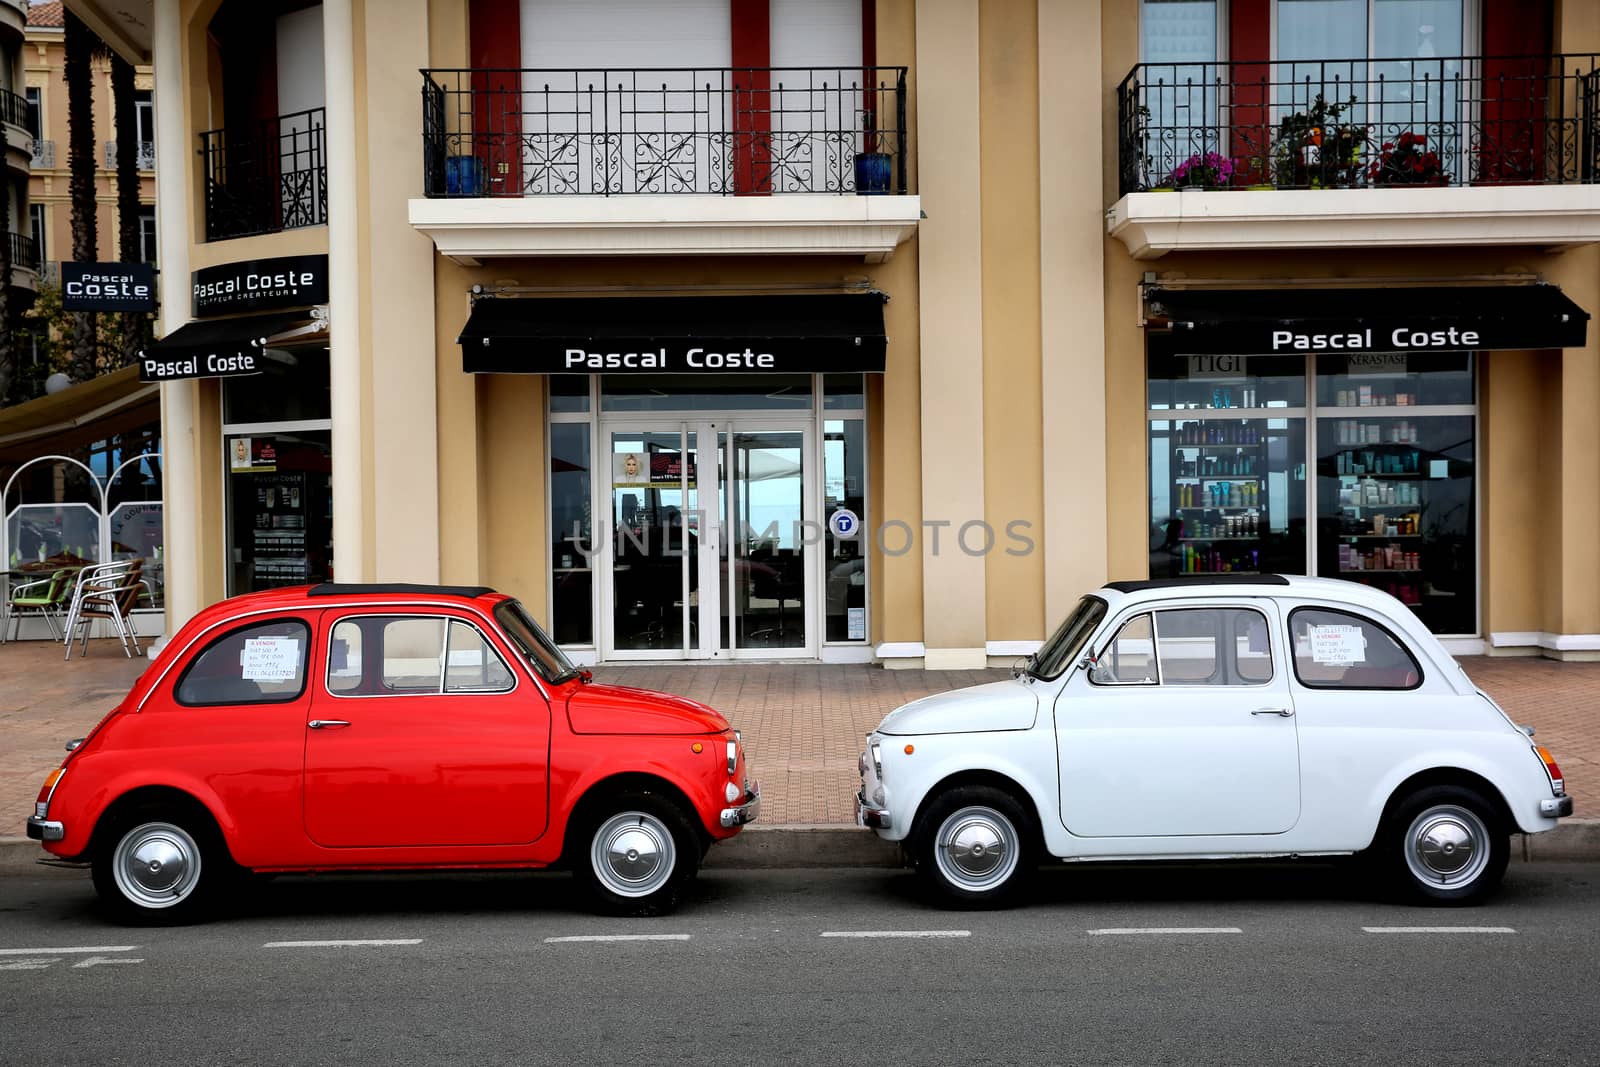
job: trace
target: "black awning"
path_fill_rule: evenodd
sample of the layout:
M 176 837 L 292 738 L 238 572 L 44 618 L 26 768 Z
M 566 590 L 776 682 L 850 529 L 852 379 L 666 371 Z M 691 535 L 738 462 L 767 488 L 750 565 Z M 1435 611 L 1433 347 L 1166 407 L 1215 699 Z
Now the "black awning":
M 470 373 L 561 373 L 884 372 L 886 343 L 881 292 L 861 294 L 633 297 L 478 298 L 458 341 L 462 345 L 464 370 Z
M 1534 350 L 1585 346 L 1588 314 L 1552 284 L 1407 288 L 1205 290 L 1153 288 L 1147 292 L 1148 315 L 1154 328 L 1169 323 L 1175 352 L 1203 354 L 1289 354 L 1308 351 L 1352 352 Z
M 271 314 L 189 322 L 139 353 L 140 380 L 148 382 L 198 378 L 243 376 L 261 373 L 262 341 L 312 318 L 308 309 Z

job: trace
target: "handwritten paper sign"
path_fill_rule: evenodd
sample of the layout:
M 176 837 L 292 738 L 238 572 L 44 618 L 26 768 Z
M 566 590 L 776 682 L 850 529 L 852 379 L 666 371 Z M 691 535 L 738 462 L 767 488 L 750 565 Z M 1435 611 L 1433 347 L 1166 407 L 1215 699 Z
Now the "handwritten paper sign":
M 1323 625 L 1309 627 L 1309 637 L 1313 662 L 1321 665 L 1344 666 L 1365 662 L 1366 641 L 1360 627 L 1355 625 Z
M 301 659 L 298 639 L 286 637 L 247 638 L 240 655 L 243 679 L 260 682 L 281 682 L 294 680 L 298 675 Z

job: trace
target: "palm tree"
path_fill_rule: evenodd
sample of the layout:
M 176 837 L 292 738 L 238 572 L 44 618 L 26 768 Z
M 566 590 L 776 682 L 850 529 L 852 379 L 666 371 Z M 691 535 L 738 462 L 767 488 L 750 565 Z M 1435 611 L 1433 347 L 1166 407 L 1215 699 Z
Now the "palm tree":
M 16 363 L 18 343 L 15 337 L 11 286 L 13 279 L 13 267 L 11 253 L 9 207 L 9 202 L 0 211 L 0 262 L 0 406 L 6 405 Z
M 92 60 L 106 48 L 88 27 L 69 10 L 65 15 L 64 68 L 68 100 L 69 193 L 70 197 L 73 259 L 81 264 L 97 261 L 97 230 L 96 173 Z M 97 322 L 94 312 L 75 312 L 73 318 L 73 379 L 86 382 L 97 373 Z
M 140 259 L 140 184 L 137 161 L 139 148 L 135 101 L 135 72 L 133 66 L 116 53 L 111 53 L 111 81 L 113 93 L 114 123 L 117 149 L 115 182 L 118 216 L 119 262 L 136 264 Z M 143 312 L 123 312 L 121 316 L 119 365 L 133 364 L 150 340 L 150 319 Z

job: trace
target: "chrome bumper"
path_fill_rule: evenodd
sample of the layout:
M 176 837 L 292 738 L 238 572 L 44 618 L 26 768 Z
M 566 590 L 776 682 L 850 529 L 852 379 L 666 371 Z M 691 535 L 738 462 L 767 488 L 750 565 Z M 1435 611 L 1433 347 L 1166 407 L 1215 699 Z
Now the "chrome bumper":
M 1574 809 L 1572 796 L 1562 796 L 1540 800 L 1539 812 L 1541 816 L 1548 818 L 1559 818 L 1571 816 Z
M 724 808 L 720 815 L 720 825 L 724 828 L 732 828 L 742 826 L 757 819 L 760 811 L 760 787 L 758 782 L 753 784 L 747 789 L 745 802 L 737 807 Z
M 886 830 L 892 828 L 892 817 L 889 809 L 874 808 L 867 805 L 863 796 L 859 792 L 855 798 L 855 820 L 857 825 L 865 828 Z
M 65 835 L 64 823 L 44 819 L 37 816 L 30 816 L 27 821 L 26 828 L 26 834 L 28 838 L 42 841 L 58 841 L 63 839 Z

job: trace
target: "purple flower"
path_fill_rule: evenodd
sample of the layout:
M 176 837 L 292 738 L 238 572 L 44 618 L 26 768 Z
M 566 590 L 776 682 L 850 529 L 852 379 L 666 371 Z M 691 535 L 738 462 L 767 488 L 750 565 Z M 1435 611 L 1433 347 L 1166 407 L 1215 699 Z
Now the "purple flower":
M 1193 155 L 1173 169 L 1168 182 L 1175 187 L 1193 187 L 1210 188 L 1223 187 L 1229 184 L 1235 172 L 1234 160 L 1214 152 Z

